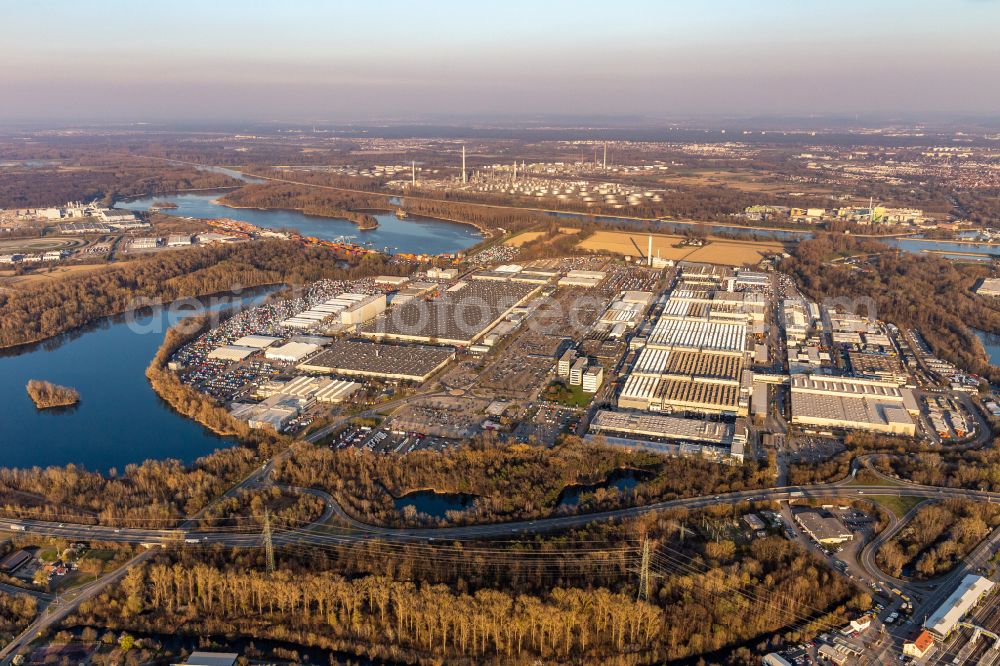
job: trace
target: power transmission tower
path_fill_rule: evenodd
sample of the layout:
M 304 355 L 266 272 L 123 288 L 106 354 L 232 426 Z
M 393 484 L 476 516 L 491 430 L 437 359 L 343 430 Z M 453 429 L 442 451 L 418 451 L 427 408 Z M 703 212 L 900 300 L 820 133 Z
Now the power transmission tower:
M 263 538 L 265 550 L 267 573 L 273 573 L 275 569 L 275 562 L 272 535 L 269 515 L 269 511 L 265 509 L 263 531 Z
M 643 538 L 642 555 L 640 569 L 640 576 L 638 594 L 638 601 L 648 601 L 649 595 L 649 591 L 650 575 L 649 571 L 650 559 L 650 542 L 647 536 Z

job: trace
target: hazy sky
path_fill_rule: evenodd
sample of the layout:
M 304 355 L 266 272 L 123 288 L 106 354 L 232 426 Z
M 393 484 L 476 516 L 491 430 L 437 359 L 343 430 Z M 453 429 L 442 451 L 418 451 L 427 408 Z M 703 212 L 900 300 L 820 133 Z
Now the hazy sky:
M 0 0 L 0 120 L 366 120 L 433 114 L 469 115 L 614 114 L 672 117 L 693 115 L 966 114 L 1000 116 L 1000 0 L 617 0 L 602 2 L 535 0 L 429 0 L 279 1 Z

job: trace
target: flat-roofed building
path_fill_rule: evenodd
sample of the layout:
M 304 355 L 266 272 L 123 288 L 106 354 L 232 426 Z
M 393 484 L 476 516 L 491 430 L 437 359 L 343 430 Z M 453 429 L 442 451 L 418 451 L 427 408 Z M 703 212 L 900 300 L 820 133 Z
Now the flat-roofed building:
M 346 326 L 356 325 L 372 319 L 386 310 L 387 301 L 385 294 L 366 295 L 361 299 L 356 300 L 340 311 L 341 321 Z
M 661 317 L 653 329 L 647 341 L 648 346 L 674 350 L 706 351 L 742 355 L 745 349 L 747 328 L 746 323 L 722 323 L 685 319 L 672 319 Z
M 375 277 L 374 282 L 377 284 L 395 287 L 401 286 L 409 282 L 409 278 L 404 276 L 395 276 L 381 275 Z
M 908 412 L 896 403 L 887 402 L 865 397 L 846 397 L 834 394 L 819 394 L 792 392 L 792 422 L 796 424 L 816 426 L 822 428 L 837 428 L 869 431 L 914 436 L 916 432 L 916 424 Z
M 457 268 L 442 268 L 432 267 L 427 270 L 427 275 L 428 279 L 454 280 L 458 277 L 459 272 Z
M 306 343 L 296 342 L 289 342 L 281 346 L 268 348 L 265 352 L 265 358 L 272 360 L 278 360 L 292 363 L 296 363 L 319 350 L 321 346 Z
M 298 366 L 301 371 L 328 374 L 336 374 L 422 382 L 455 357 L 455 349 L 450 347 L 418 345 L 396 345 L 364 340 L 336 340 L 320 353 Z
M 593 288 L 598 286 L 603 280 L 603 278 L 591 277 L 572 277 L 568 275 L 559 279 L 557 285 L 563 287 L 574 287 Z
M 567 349 L 559 359 L 557 363 L 557 375 L 562 378 L 569 378 L 571 369 L 576 357 L 576 351 L 573 349 Z
M 916 424 L 912 416 L 920 412 L 912 390 L 887 382 L 861 378 L 845 377 L 794 375 L 791 379 L 792 423 L 830 428 L 858 429 L 913 436 L 916 432 Z
M 605 444 L 645 450 L 667 455 L 691 455 L 707 457 L 719 461 L 742 462 L 747 438 L 746 422 L 741 419 L 731 422 L 684 418 L 644 412 L 617 412 L 599 409 L 589 427 L 588 442 L 599 436 Z
M 256 429 L 271 430 L 281 433 L 289 423 L 293 419 L 305 408 L 309 407 L 313 403 L 313 399 L 305 399 L 295 396 L 279 394 L 272 396 L 257 404 L 234 403 L 230 409 L 231 415 L 235 418 L 246 422 L 250 427 Z
M 250 346 L 228 345 L 215 348 L 208 354 L 208 358 L 215 360 L 240 361 L 260 350 L 258 348 Z
M 590 431 L 596 433 L 607 433 L 630 434 L 656 438 L 685 440 L 716 445 L 728 445 L 732 440 L 734 425 L 729 423 L 648 413 L 616 412 L 608 410 L 599 410 L 590 424 Z
M 993 297 L 1000 296 L 1000 278 L 984 278 L 981 282 L 975 289 L 976 293 L 980 295 Z
M 599 389 L 603 381 L 603 368 L 599 366 L 591 366 L 584 371 L 581 382 L 583 391 L 589 393 L 596 393 Z
M 794 514 L 795 520 L 804 531 L 816 542 L 825 545 L 835 545 L 846 541 L 853 540 L 853 533 L 842 524 L 835 516 L 823 511 L 802 511 Z
M 280 342 L 281 338 L 271 336 L 257 335 L 246 335 L 234 341 L 233 345 L 237 346 L 248 347 L 256 349 L 263 349 L 271 346 L 278 342 Z
M 238 653 L 230 653 L 194 651 L 183 664 L 172 664 L 172 666 L 235 666 L 239 657 Z
M 907 376 L 898 357 L 893 354 L 865 353 L 854 351 L 850 351 L 848 355 L 851 367 L 854 373 L 901 385 L 905 383 Z
M 286 382 L 274 381 L 265 382 L 256 391 L 257 397 L 266 398 L 276 395 L 283 395 L 306 399 L 313 399 L 317 402 L 328 403 L 337 403 L 347 399 L 352 394 L 361 387 L 361 383 L 345 380 L 332 379 L 310 376 L 300 376 Z
M 952 593 L 927 619 L 923 626 L 935 639 L 943 640 L 947 638 L 964 616 L 974 608 L 993 590 L 995 583 L 988 578 L 980 575 L 969 574 L 965 576 Z
M 373 320 L 358 326 L 358 335 L 379 340 L 394 340 L 462 346 L 470 346 L 515 308 L 540 291 L 540 286 L 525 283 L 482 281 L 465 282 L 460 289 L 451 288 L 433 300 L 411 300 L 401 305 L 396 305 Z
M 620 300 L 626 302 L 639 304 L 644 307 L 648 307 L 652 303 L 654 296 L 654 292 L 644 291 L 626 291 L 621 294 Z

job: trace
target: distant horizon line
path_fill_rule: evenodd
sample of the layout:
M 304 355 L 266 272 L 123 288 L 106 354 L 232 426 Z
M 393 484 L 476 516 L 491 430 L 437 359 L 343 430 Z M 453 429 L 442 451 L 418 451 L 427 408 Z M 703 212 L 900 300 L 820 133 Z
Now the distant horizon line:
M 957 129 L 963 126 L 979 129 L 1000 129 L 1000 112 L 993 114 L 970 113 L 886 114 L 750 114 L 740 115 L 713 113 L 667 116 L 652 116 L 644 114 L 416 114 L 410 117 L 322 118 L 234 118 L 120 119 L 116 120 L 78 119 L 0 118 L 0 127 L 41 130 L 98 129 L 182 129 L 215 127 L 231 129 L 261 127 L 317 130 L 399 128 L 497 129 L 510 130 L 678 130 L 734 130 L 807 131 L 862 129 L 886 129 L 894 127 L 937 129 Z

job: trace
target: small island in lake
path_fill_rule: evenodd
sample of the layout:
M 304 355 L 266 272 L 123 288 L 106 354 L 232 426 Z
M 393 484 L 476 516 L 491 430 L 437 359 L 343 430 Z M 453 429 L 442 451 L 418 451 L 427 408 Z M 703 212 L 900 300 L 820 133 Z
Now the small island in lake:
M 80 397 L 78 391 L 72 388 L 58 385 L 46 381 L 36 380 L 30 380 L 27 384 L 26 389 L 38 409 L 70 406 L 79 402 Z
M 155 209 L 159 210 L 166 209 L 174 209 L 178 208 L 178 204 L 170 201 L 156 201 L 151 204 L 150 209 Z

